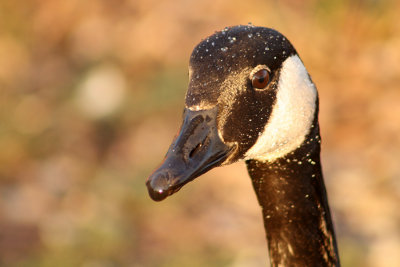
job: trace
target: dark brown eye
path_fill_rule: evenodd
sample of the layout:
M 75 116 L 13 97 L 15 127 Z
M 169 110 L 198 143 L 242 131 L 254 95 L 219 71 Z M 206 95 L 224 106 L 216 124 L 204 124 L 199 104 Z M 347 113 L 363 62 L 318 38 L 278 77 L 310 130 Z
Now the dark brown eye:
M 261 69 L 254 74 L 252 78 L 252 86 L 255 88 L 259 89 L 263 89 L 268 85 L 269 81 L 269 72 L 265 69 Z

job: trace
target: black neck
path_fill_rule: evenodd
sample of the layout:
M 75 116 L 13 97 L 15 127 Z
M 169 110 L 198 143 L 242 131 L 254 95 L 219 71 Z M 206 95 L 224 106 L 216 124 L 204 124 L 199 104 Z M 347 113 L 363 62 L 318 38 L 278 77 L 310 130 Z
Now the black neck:
M 320 140 L 318 123 L 317 121 L 301 147 L 288 155 L 271 163 L 252 160 L 246 162 L 249 173 L 260 204 L 262 209 L 268 244 L 271 266 L 340 266 L 335 237 L 325 188 L 320 163 Z

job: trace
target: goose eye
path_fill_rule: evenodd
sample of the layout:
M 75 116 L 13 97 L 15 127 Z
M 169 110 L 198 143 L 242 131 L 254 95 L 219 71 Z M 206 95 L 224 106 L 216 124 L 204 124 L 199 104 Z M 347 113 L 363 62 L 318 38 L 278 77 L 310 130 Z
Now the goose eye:
M 254 74 L 252 78 L 252 86 L 255 88 L 259 89 L 263 89 L 268 85 L 269 81 L 269 72 L 265 69 L 261 69 Z

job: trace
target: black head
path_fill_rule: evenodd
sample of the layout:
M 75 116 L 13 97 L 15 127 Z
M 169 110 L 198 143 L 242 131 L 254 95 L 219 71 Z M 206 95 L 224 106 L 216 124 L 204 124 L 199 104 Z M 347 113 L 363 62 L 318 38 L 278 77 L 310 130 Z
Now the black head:
M 189 84 L 185 102 L 184 121 L 180 133 L 171 146 L 161 167 L 152 174 L 147 182 L 149 192 L 153 199 L 160 200 L 180 189 L 185 184 L 213 167 L 234 162 L 240 159 L 258 158 L 264 160 L 270 160 L 278 157 L 292 149 L 303 139 L 314 116 L 316 91 L 302 63 L 290 42 L 281 33 L 268 28 L 249 26 L 235 26 L 215 33 L 196 46 L 190 58 L 189 75 Z M 304 116 L 306 122 L 299 126 L 293 124 Z M 293 125 L 295 130 L 289 131 Z

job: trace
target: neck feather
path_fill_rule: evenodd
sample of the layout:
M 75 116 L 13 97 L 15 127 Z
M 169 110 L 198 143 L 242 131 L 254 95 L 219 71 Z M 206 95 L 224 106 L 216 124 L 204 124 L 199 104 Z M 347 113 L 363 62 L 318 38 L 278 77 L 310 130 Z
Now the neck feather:
M 255 160 L 245 161 L 257 196 L 262 209 L 270 256 L 272 266 L 339 266 L 339 260 L 335 237 L 325 187 L 321 170 L 320 157 L 320 139 L 318 123 L 316 118 L 314 126 L 301 146 L 284 157 L 272 162 L 263 162 Z

